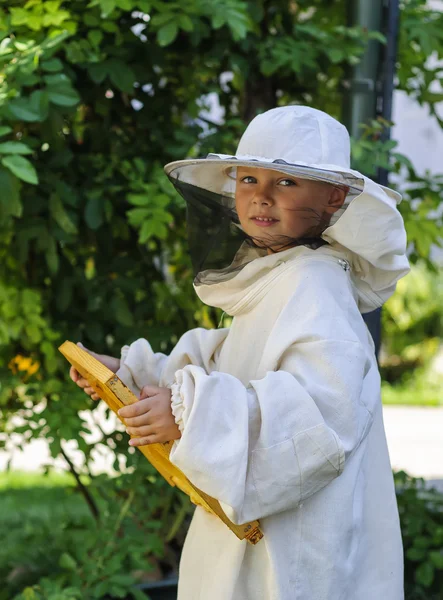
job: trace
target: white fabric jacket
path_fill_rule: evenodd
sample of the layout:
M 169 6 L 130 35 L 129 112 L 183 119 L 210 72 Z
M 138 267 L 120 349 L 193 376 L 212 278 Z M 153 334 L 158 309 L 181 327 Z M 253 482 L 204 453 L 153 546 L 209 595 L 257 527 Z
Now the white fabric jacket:
M 372 340 L 360 313 L 382 303 L 394 290 L 396 280 L 407 271 L 404 230 L 393 200 L 378 185 L 375 191 L 388 208 L 375 226 L 377 243 L 372 246 L 362 227 L 350 231 L 349 215 L 364 219 L 356 202 L 374 219 L 373 193 L 369 194 L 369 212 L 364 193 L 355 199 L 335 225 L 326 231 L 332 244 L 314 250 L 298 247 L 250 261 L 232 280 L 195 288 L 202 300 L 234 317 L 230 328 L 212 330 L 196 329 L 185 333 L 169 356 L 153 352 L 147 340 L 141 339 L 123 348 L 120 378 L 137 393 L 146 384 L 172 387 L 172 409 L 183 436 L 174 443 L 171 459 L 197 487 L 219 500 L 232 520 L 237 523 L 260 519 L 264 537 L 255 547 L 239 539 L 220 521 L 197 506 L 185 543 L 180 566 L 179 600 L 403 600 L 403 555 L 396 499 L 382 417 L 379 376 Z M 352 245 L 363 248 L 361 253 L 353 252 Z

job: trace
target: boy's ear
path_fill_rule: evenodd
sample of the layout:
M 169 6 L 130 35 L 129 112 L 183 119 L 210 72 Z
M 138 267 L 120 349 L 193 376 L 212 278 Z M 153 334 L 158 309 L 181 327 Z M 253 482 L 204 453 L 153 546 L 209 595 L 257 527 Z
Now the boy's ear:
M 344 202 L 348 192 L 350 188 L 341 188 L 333 186 L 331 190 L 330 196 L 328 202 L 328 208 L 333 209 L 332 212 L 334 212 L 340 208 L 341 208 Z

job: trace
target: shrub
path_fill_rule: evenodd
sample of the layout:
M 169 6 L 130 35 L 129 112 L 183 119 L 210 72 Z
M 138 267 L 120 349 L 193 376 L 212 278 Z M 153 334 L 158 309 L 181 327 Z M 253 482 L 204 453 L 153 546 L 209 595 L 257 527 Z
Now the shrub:
M 395 474 L 395 478 L 397 489 L 397 496 L 403 540 L 405 561 L 405 591 L 407 600 L 440 600 L 443 588 L 443 494 L 434 489 L 429 489 L 424 480 L 411 477 L 402 471 Z

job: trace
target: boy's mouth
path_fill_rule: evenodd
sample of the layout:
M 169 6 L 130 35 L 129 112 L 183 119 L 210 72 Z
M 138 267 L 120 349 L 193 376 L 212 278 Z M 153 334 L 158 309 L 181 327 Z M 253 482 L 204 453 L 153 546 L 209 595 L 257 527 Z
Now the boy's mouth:
M 261 227 L 265 227 L 270 226 L 278 222 L 278 220 L 270 217 L 252 217 L 251 219 L 254 223 L 255 224 Z

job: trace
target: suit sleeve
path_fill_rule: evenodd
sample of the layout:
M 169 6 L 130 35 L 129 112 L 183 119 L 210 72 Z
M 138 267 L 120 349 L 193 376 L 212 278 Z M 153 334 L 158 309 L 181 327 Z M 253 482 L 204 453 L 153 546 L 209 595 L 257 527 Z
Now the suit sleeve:
M 199 367 L 207 374 L 211 373 L 216 367 L 218 357 L 229 329 L 225 328 L 208 330 L 203 328 L 196 328 L 185 333 L 180 339 L 170 354 L 155 353 L 146 339 L 140 339 L 122 348 L 120 369 L 117 371 L 117 375 L 137 396 L 145 385 L 150 385 L 164 387 L 169 386 L 174 380 L 174 373 L 188 365 L 194 365 Z

